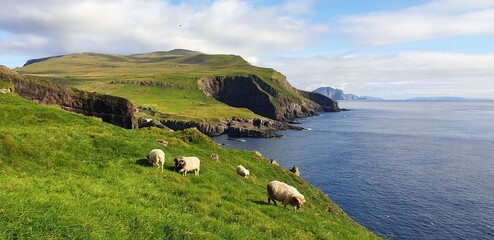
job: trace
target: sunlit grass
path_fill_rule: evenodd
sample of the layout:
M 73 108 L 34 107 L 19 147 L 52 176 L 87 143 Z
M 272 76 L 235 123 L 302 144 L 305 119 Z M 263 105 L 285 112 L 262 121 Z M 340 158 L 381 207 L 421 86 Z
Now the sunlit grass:
M 0 239 L 334 239 L 371 239 L 377 237 L 351 220 L 319 190 L 281 167 L 269 164 L 263 159 L 250 152 L 222 149 L 209 138 L 194 129 L 176 132 L 154 129 L 128 130 L 104 123 L 97 119 L 64 111 L 54 106 L 45 106 L 30 102 L 13 94 L 0 94 Z M 267 204 L 266 183 L 275 179 L 284 181 L 296 187 L 306 196 L 307 204 L 299 211 Z M 201 158 L 201 171 L 199 176 L 189 174 L 185 177 L 173 171 L 173 158 L 182 155 L 192 155 Z M 152 148 L 161 148 L 167 153 L 164 173 L 147 163 L 144 156 Z M 251 171 L 251 177 L 247 179 L 237 176 L 235 168 L 240 163 Z M 220 154 L 220 161 L 215 161 L 210 158 L 211 153 Z M 329 206 L 334 210 L 331 214 L 324 209 Z M 163 139 L 169 143 L 167 147 L 160 144 Z
M 207 55 L 195 52 L 181 51 L 173 51 L 134 55 L 109 55 L 89 53 L 73 54 L 41 62 L 16 69 L 17 71 L 84 90 L 124 97 L 139 106 L 153 107 L 169 115 L 169 118 L 201 121 L 222 120 L 234 117 L 260 117 L 249 110 L 231 107 L 206 96 L 199 88 L 197 81 L 203 77 L 222 76 L 239 76 L 256 75 L 278 92 L 287 96 L 297 103 L 299 97 L 287 83 L 284 76 L 272 69 L 253 66 L 240 57 L 233 55 Z M 130 85 L 108 84 L 113 81 L 148 81 L 166 83 L 176 87 L 164 88 Z M 273 98 L 273 104 L 278 105 L 277 100 Z

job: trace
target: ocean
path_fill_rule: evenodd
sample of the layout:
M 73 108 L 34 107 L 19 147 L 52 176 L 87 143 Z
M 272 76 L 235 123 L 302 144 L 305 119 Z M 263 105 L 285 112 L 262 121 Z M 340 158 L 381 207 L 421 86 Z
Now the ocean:
M 323 191 L 353 219 L 378 235 L 390 239 L 494 239 L 494 102 L 377 101 L 361 102 L 340 101 L 339 106 L 351 110 L 337 113 L 323 113 L 319 116 L 301 119 L 301 126 L 309 130 L 299 131 L 282 131 L 283 139 L 258 139 L 254 138 L 232 139 L 225 136 L 214 137 L 215 141 L 227 148 L 258 150 L 266 157 L 274 159 L 283 167 L 290 168 L 295 165 L 299 167 L 303 178 Z

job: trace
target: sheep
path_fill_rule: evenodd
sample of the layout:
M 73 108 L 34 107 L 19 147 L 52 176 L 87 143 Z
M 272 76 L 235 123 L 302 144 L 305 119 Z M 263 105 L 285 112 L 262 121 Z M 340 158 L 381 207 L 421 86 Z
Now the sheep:
M 238 174 L 239 175 L 245 177 L 243 178 L 248 178 L 250 174 L 249 171 L 250 170 L 248 170 L 244 167 L 242 165 L 238 165 L 236 169 Z
M 174 159 L 175 165 L 175 171 L 182 173 L 183 176 L 185 176 L 187 172 L 194 171 L 194 175 L 199 175 L 200 167 L 200 160 L 196 157 L 178 157 Z
M 285 183 L 278 181 L 274 180 L 267 184 L 268 200 L 268 204 L 270 204 L 271 199 L 276 206 L 277 204 L 275 200 L 282 201 L 285 208 L 288 203 L 293 206 L 295 211 L 301 208 L 305 201 L 305 197 L 299 193 L 297 189 Z
M 160 149 L 152 149 L 146 156 L 147 160 L 151 163 L 156 167 L 161 167 L 162 173 L 165 160 L 165 153 Z

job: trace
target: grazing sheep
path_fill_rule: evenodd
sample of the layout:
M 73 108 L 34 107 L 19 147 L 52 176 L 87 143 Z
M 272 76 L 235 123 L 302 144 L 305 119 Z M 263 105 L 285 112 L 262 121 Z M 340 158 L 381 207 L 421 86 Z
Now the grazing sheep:
M 238 174 L 239 175 L 245 177 L 243 178 L 248 178 L 250 174 L 249 171 L 250 170 L 248 170 L 244 167 L 242 165 L 238 165 L 236 169 Z
M 295 211 L 301 208 L 305 201 L 305 197 L 299 193 L 297 189 L 285 183 L 276 180 L 270 182 L 267 184 L 268 198 L 268 205 L 272 199 L 274 205 L 277 205 L 275 200 L 282 201 L 285 208 L 288 203 L 293 206 Z
M 165 160 L 165 153 L 160 149 L 152 149 L 146 156 L 147 160 L 151 163 L 156 167 L 161 167 L 162 173 L 163 171 L 163 167 Z
M 174 159 L 175 165 L 175 171 L 182 173 L 183 176 L 185 176 L 187 172 L 194 171 L 194 175 L 199 175 L 200 167 L 200 160 L 196 157 L 178 157 Z

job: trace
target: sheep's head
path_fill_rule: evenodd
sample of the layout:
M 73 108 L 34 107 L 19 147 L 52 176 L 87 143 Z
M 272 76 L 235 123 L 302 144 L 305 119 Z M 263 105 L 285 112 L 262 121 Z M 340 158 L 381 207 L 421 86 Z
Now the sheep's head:
M 300 209 L 305 202 L 305 199 L 303 195 L 298 195 L 300 196 L 293 196 L 290 202 L 291 205 L 294 206 L 295 210 L 296 210 Z
M 179 168 L 179 161 L 182 160 L 182 157 L 176 157 L 175 159 L 174 157 L 174 161 L 175 169 L 174 169 L 177 173 L 180 169 Z
M 183 158 L 184 157 L 178 157 L 174 159 L 175 167 L 175 171 L 178 172 L 186 165 L 186 163 Z

